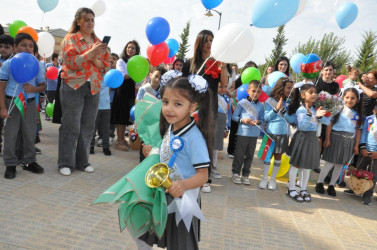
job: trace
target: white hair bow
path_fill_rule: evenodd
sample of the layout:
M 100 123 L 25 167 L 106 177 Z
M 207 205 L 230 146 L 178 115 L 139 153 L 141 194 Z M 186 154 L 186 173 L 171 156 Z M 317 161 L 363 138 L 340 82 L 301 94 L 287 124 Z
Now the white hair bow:
M 167 71 L 166 73 L 162 75 L 160 84 L 163 86 L 164 86 L 168 83 L 167 82 L 174 78 L 176 78 L 180 76 L 182 76 L 182 72 L 180 72 L 176 70 L 169 70 L 171 71 Z
M 194 89 L 200 93 L 205 93 L 208 89 L 208 84 L 206 80 L 201 76 L 199 75 L 195 75 L 193 74 L 188 76 L 188 80 L 191 85 Z

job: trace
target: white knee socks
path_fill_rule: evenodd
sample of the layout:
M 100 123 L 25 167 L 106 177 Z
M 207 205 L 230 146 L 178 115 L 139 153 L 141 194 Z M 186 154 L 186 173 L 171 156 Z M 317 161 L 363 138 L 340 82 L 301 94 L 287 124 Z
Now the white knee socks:
M 269 169 L 270 167 L 270 163 L 266 163 L 265 161 L 264 165 L 263 178 L 263 179 L 268 180 Z
M 217 164 L 218 152 L 220 151 L 216 150 L 213 150 L 213 168 L 216 169 Z
M 343 166 L 339 164 L 335 164 L 334 167 L 334 171 L 333 171 L 331 180 L 329 184 L 330 185 L 331 185 L 335 186 L 336 182 L 340 176 L 342 169 Z
M 296 190 L 296 185 L 295 187 L 296 181 L 296 179 L 298 168 L 294 167 L 295 166 L 290 166 L 289 175 L 289 190 Z
M 301 186 L 301 190 L 306 190 L 310 175 L 310 169 L 302 169 L 303 173 L 303 178 Z
M 278 172 L 280 168 L 281 162 L 281 160 L 276 160 L 274 161 L 273 170 L 271 175 L 271 179 L 274 179 L 275 181 Z
M 331 169 L 334 165 L 333 163 L 325 162 L 324 167 L 322 168 L 319 176 L 318 183 L 324 183 L 324 180 L 328 174 Z

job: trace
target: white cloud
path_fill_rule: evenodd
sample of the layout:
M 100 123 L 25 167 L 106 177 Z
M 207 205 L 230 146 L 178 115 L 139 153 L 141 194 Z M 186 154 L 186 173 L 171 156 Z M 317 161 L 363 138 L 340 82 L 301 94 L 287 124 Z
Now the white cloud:
M 168 20 L 171 30 L 170 37 L 175 38 L 180 41 L 179 36 L 188 20 L 192 21 L 189 41 L 192 48 L 197 34 L 202 29 L 212 30 L 216 36 L 219 17 L 215 12 L 213 17 L 204 17 L 205 9 L 200 0 L 104 0 L 107 5 L 106 12 L 101 16 L 96 18 L 96 25 L 95 30 L 100 39 L 105 35 L 111 35 L 110 46 L 114 52 L 120 53 L 126 43 L 130 40 L 135 39 L 139 41 L 143 55 L 145 55 L 148 43 L 145 33 L 145 26 L 150 17 L 161 16 Z M 359 9 L 359 15 L 353 24 L 344 30 L 340 30 L 337 26 L 334 18 L 336 8 L 346 0 L 307 0 L 307 5 L 303 13 L 291 20 L 286 26 L 286 36 L 289 40 L 285 48 L 289 55 L 298 42 L 305 42 L 312 36 L 318 38 L 323 27 L 326 22 L 323 33 L 333 32 L 337 35 L 346 37 L 345 47 L 354 51 L 361 41 L 361 35 L 366 29 L 376 31 L 377 18 L 374 12 L 377 8 L 377 0 L 354 0 Z M 24 21 L 29 25 L 36 28 L 43 26 L 50 26 L 50 28 L 61 28 L 68 30 L 77 9 L 84 6 L 90 7 L 93 0 L 60 0 L 57 8 L 43 15 L 37 4 L 37 0 L 0 0 L 0 4 L 2 12 L 0 16 L 0 23 L 4 25 L 18 19 Z M 222 12 L 221 26 L 234 22 L 250 24 L 253 0 L 225 0 L 216 10 Z M 254 28 L 254 49 L 251 55 L 243 62 L 239 63 L 240 67 L 248 60 L 252 59 L 258 63 L 263 63 L 265 56 L 269 55 L 273 47 L 272 39 L 276 34 L 276 29 L 264 29 Z M 332 6 L 337 2 L 336 7 Z

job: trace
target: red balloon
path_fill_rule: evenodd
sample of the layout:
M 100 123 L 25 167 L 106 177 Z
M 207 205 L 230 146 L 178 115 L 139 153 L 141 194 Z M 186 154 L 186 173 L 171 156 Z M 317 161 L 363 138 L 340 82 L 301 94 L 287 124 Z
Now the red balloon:
M 342 88 L 342 82 L 346 79 L 348 78 L 344 75 L 340 75 L 335 79 L 335 83 L 336 81 L 339 85 L 339 88 Z
M 165 59 L 168 58 L 169 50 L 169 48 L 165 41 L 163 43 L 156 45 L 152 45 L 150 44 L 147 49 L 147 55 L 150 62 L 153 66 L 157 66 L 164 62 Z
M 172 64 L 174 62 L 175 58 L 175 56 L 174 56 L 170 58 L 169 57 L 164 60 L 164 64 Z
M 46 73 L 46 77 L 51 80 L 56 80 L 58 77 L 58 69 L 56 67 L 52 66 L 51 66 L 47 68 Z
M 269 97 L 263 90 L 259 98 L 260 103 L 261 102 L 265 102 Z

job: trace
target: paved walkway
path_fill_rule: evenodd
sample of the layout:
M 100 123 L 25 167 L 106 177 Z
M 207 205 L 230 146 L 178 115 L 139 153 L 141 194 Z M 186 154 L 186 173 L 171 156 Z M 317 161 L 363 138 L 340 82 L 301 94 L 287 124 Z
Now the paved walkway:
M 116 205 L 102 204 L 93 206 L 89 204 L 100 194 L 138 164 L 138 152 L 122 152 L 112 149 L 113 155 L 109 157 L 104 156 L 101 148 L 96 148 L 96 152 L 90 160 L 96 171 L 91 174 L 76 171 L 69 177 L 60 176 L 56 166 L 57 156 L 58 126 L 44 121 L 41 136 L 42 142 L 37 145 L 43 152 L 38 156 L 38 161 L 45 169 L 45 173 L 40 175 L 30 173 L 18 167 L 16 180 L 7 180 L 0 176 L 0 249 L 136 249 L 135 245 L 127 231 L 119 232 Z M 361 205 L 360 198 L 345 196 L 339 188 L 337 198 L 331 198 L 326 195 L 319 196 L 314 191 L 314 182 L 319 175 L 312 173 L 309 190 L 313 195 L 313 202 L 300 204 L 287 197 L 286 183 L 279 180 L 277 192 L 258 190 L 258 186 L 262 173 L 262 162 L 256 158 L 252 167 L 250 186 L 238 185 L 233 184 L 230 179 L 231 160 L 225 157 L 218 161 L 222 179 L 214 181 L 212 194 L 202 194 L 202 207 L 206 220 L 202 225 L 201 240 L 201 249 L 357 249 L 377 249 L 377 202 L 374 196 L 372 206 Z M 0 161 L 1 176 L 4 172 L 4 164 Z

